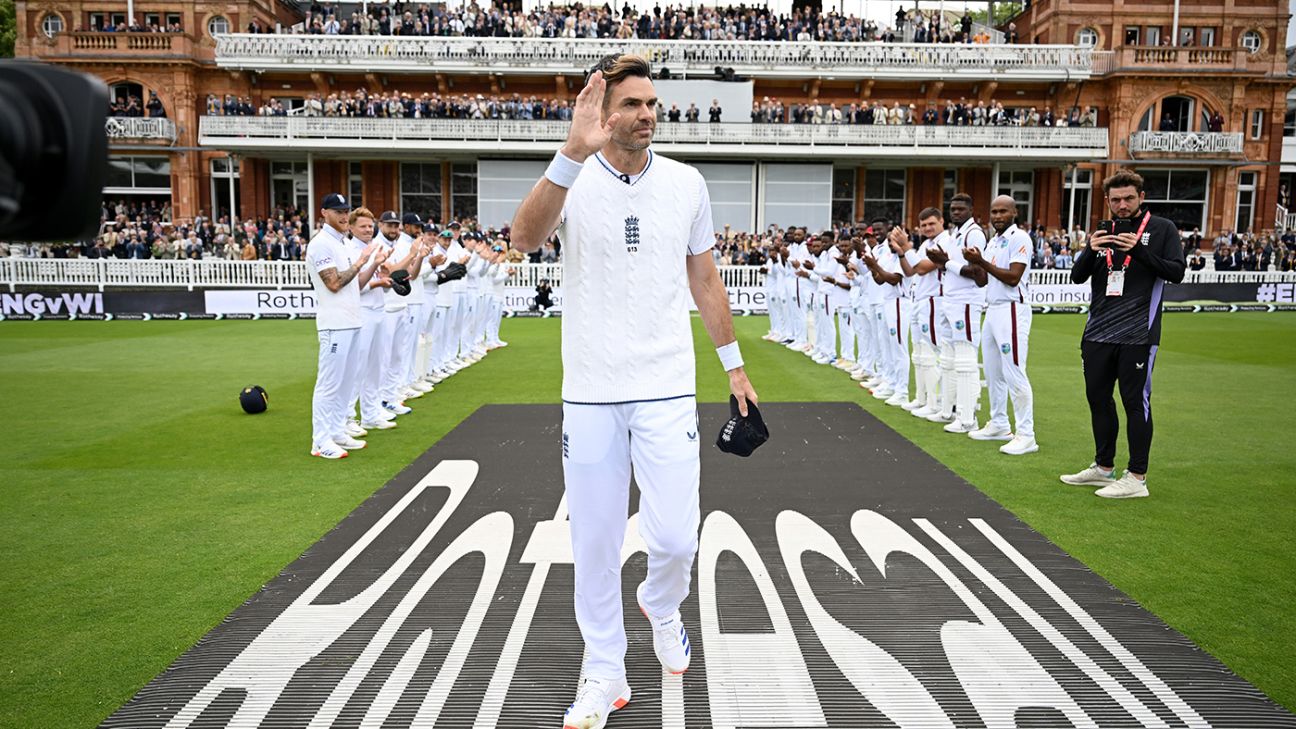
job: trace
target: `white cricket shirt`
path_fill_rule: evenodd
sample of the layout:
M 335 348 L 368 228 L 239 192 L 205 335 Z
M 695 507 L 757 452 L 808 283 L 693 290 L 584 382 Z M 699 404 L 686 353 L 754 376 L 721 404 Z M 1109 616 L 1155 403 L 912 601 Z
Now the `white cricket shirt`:
M 1006 269 L 1013 263 L 1023 263 L 1026 267 L 1021 278 L 1016 286 L 1008 286 L 993 276 L 989 277 L 986 294 L 988 304 L 1006 303 L 1010 302 L 1025 303 L 1028 297 L 1028 281 L 1030 273 L 1031 252 L 1032 242 L 1029 235 L 1013 224 L 1001 234 L 991 239 L 985 252 L 985 258 L 996 267 Z
M 964 247 L 973 247 L 984 251 L 987 245 L 985 234 L 973 218 L 969 218 L 943 247 L 953 265 L 946 268 L 942 280 L 944 298 L 952 302 L 963 304 L 982 304 L 985 300 L 985 291 L 978 287 L 973 279 L 961 275 L 956 272 L 968 264 L 962 252 Z
M 354 278 L 336 293 L 329 290 L 320 276 L 321 271 L 332 269 L 341 272 L 351 267 L 352 261 L 341 233 L 325 223 L 321 229 L 308 243 L 306 257 L 307 266 L 316 299 L 316 330 L 327 330 L 359 328 L 362 323 L 358 280 Z
M 689 311 L 690 296 L 685 257 L 707 253 L 715 245 L 709 193 L 697 169 L 650 152 L 644 171 L 627 181 L 599 155 L 591 155 L 567 195 L 557 235 L 563 243 L 562 396 L 566 402 L 604 404 L 670 399 L 696 394 L 695 362 Z

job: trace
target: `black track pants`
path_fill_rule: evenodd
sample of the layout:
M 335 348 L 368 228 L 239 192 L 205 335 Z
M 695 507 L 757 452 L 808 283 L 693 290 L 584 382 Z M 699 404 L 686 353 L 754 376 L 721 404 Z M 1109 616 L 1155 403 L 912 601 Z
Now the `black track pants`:
M 1134 473 L 1143 474 L 1147 472 L 1153 429 L 1151 408 L 1152 374 L 1158 345 L 1136 344 L 1116 344 L 1082 341 L 1081 348 L 1087 400 L 1090 408 L 1095 446 L 1095 463 L 1105 467 L 1114 465 L 1120 425 L 1113 395 L 1113 386 L 1118 383 L 1127 422 L 1127 437 L 1130 454 L 1127 468 Z

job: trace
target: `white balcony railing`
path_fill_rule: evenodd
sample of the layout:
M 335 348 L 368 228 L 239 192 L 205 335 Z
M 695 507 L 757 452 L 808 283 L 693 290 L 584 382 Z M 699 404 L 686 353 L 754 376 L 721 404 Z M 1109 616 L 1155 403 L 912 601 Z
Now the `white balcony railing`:
M 162 118 L 118 117 L 111 116 L 106 119 L 105 130 L 109 140 L 162 140 L 173 143 L 176 139 L 176 126 L 170 119 Z
M 1243 134 L 1239 132 L 1234 133 L 1216 132 L 1175 132 L 1145 131 L 1132 134 L 1129 140 L 1129 152 L 1199 154 L 1241 154 L 1243 150 Z
M 831 77 L 895 79 L 940 78 L 1043 80 L 1076 80 L 1090 77 L 1094 50 L 1079 46 L 1049 45 L 1014 45 L 728 41 L 631 40 L 515 38 L 226 34 L 217 36 L 216 61 L 221 68 L 253 70 L 310 70 L 357 73 L 384 72 L 426 73 L 503 71 L 513 74 L 582 74 L 609 53 L 635 53 L 648 57 L 655 69 L 668 68 L 673 72 L 713 74 L 716 66 L 731 68 L 739 75 L 800 78 L 814 71 Z
M 653 143 L 663 152 L 678 151 L 703 154 L 758 151 L 764 154 L 804 154 L 815 148 L 827 148 L 830 153 L 856 155 L 909 153 L 930 156 L 956 151 L 973 154 L 1029 151 L 1035 156 L 1070 159 L 1106 156 L 1108 135 L 1106 128 L 902 126 L 721 123 L 677 123 L 659 123 Z M 465 151 L 500 151 L 525 152 L 549 150 L 566 139 L 569 122 L 520 120 L 410 119 L 367 119 L 327 117 L 212 117 L 200 118 L 200 143 L 205 146 L 244 151 L 275 149 L 434 149 L 440 146 Z
M 304 262 L 236 261 L 218 259 L 186 260 L 45 259 L 0 257 L 0 289 L 14 290 L 18 287 L 43 287 L 47 293 L 58 293 L 54 289 L 70 288 L 103 290 L 109 288 L 181 288 L 308 289 L 312 286 Z M 1185 283 L 1296 283 L 1296 272 L 1224 272 L 1202 271 L 1186 273 Z M 517 274 L 508 285 L 532 289 L 542 279 L 548 279 L 555 287 L 562 284 L 562 264 L 516 264 Z M 728 288 L 761 286 L 765 278 L 757 266 L 719 266 L 722 280 Z M 1032 270 L 1031 283 L 1037 286 L 1070 284 L 1070 272 L 1065 270 Z

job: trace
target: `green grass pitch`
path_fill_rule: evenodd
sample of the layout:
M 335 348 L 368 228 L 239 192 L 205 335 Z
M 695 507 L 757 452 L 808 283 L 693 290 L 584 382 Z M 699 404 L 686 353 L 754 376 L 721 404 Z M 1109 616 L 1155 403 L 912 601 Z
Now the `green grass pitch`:
M 394 430 L 371 435 L 373 446 L 338 464 L 309 458 L 309 404 L 315 365 L 313 322 L 17 322 L 0 324 L 0 371 L 8 449 L 0 467 L 4 504 L 0 512 L 4 610 L 0 615 L 0 727 L 93 727 L 403 467 L 483 403 L 558 402 L 560 379 L 557 320 L 507 320 L 502 333 L 512 344 L 441 386 Z M 764 401 L 854 400 L 963 476 L 1287 707 L 1296 710 L 1296 438 L 1292 406 L 1296 385 L 1296 316 L 1263 313 L 1167 315 L 1155 379 L 1156 426 L 1149 499 L 1113 503 L 1057 482 L 1057 474 L 1087 466 L 1093 453 L 1079 366 L 1080 316 L 1036 316 L 1028 365 L 1036 394 L 1039 453 L 1015 460 L 874 401 L 839 371 L 813 365 L 804 356 L 759 340 L 767 320 L 753 317 L 736 321 L 750 375 Z M 728 387 L 699 321 L 694 318 L 702 401 L 723 401 Z M 270 391 L 269 413 L 249 418 L 236 405 L 238 388 L 255 382 Z

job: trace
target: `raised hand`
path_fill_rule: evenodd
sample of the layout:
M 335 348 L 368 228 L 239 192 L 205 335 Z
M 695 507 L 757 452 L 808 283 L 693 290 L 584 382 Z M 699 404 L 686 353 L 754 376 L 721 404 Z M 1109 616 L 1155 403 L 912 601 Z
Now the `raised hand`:
M 943 250 L 936 246 L 932 246 L 927 251 L 927 257 L 932 261 L 939 266 L 944 266 L 949 260 L 948 254 Z
M 620 118 L 620 113 L 614 113 L 604 122 L 602 118 L 603 101 L 606 90 L 606 84 L 601 71 L 595 71 L 577 97 L 567 141 L 561 151 L 566 157 L 581 163 L 589 156 L 603 148 L 611 138 L 612 132 Z
M 981 265 L 985 262 L 979 249 L 971 247 L 966 247 L 962 249 L 964 257 L 970 265 Z

